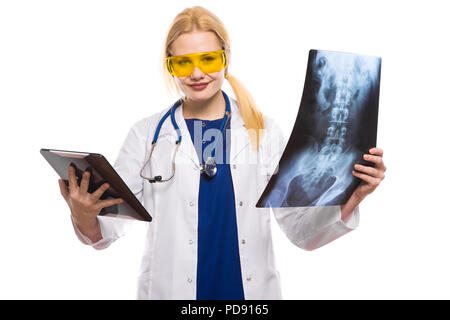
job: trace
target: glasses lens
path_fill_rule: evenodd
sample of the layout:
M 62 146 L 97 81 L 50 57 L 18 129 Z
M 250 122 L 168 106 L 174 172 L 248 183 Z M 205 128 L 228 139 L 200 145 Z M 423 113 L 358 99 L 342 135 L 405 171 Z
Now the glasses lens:
M 195 67 L 194 63 L 190 57 L 186 56 L 175 56 L 170 58 L 170 61 L 174 75 L 178 77 L 182 77 L 189 76 L 193 71 Z
M 196 67 L 198 67 L 205 73 L 214 73 L 219 71 L 223 69 L 225 65 L 224 53 L 223 49 L 219 51 L 215 51 L 203 53 L 196 53 L 185 55 L 177 56 L 173 56 L 168 58 L 168 71 L 173 75 L 179 77 L 185 77 L 191 75 Z
M 199 67 L 204 73 L 214 73 L 219 71 L 223 69 L 224 67 L 224 61 L 222 53 L 222 51 L 216 51 L 218 52 L 213 52 L 204 54 L 200 56 Z

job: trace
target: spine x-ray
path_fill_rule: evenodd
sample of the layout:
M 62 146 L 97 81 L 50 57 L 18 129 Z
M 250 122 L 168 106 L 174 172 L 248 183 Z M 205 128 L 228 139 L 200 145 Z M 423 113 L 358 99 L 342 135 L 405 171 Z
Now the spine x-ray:
M 319 50 L 310 50 L 304 88 L 299 110 L 292 132 L 278 166 L 257 203 L 256 207 L 294 207 L 344 205 L 361 180 L 351 175 L 355 163 L 372 166 L 371 162 L 363 161 L 363 154 L 376 145 L 381 63 L 381 58 L 377 57 Z

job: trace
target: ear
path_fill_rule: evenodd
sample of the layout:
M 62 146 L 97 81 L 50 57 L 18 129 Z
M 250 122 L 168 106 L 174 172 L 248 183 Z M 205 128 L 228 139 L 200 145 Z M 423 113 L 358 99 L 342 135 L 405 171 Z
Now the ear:
M 227 62 L 225 68 L 227 69 L 229 66 L 231 59 L 231 52 L 230 48 L 227 48 L 226 50 Z

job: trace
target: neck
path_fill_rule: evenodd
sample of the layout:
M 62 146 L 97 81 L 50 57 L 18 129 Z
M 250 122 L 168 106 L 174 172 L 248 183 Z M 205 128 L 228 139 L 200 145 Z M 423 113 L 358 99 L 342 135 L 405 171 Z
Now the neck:
M 220 89 L 218 92 L 209 99 L 204 101 L 194 101 L 189 99 L 183 103 L 183 115 L 185 119 L 193 118 L 205 120 L 213 120 L 223 118 L 225 113 L 225 100 Z

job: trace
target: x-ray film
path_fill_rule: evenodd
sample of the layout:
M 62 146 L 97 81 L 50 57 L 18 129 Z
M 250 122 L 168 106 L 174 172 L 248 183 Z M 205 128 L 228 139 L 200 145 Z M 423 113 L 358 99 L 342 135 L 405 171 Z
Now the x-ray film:
M 294 127 L 278 166 L 258 202 L 256 207 L 294 207 L 344 205 L 361 180 L 351 174 L 355 163 L 372 166 L 373 164 L 363 159 L 363 154 L 376 145 L 381 63 L 381 58 L 377 57 L 319 50 L 310 50 L 304 88 L 300 107 Z

